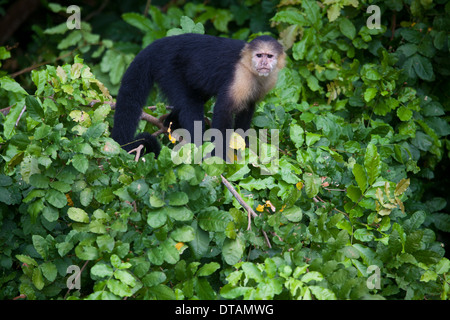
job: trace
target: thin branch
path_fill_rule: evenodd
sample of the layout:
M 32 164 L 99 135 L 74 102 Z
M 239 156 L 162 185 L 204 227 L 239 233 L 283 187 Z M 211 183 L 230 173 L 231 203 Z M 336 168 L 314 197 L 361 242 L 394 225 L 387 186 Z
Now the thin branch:
M 87 260 L 84 264 L 82 268 L 81 268 L 79 273 L 76 276 L 74 280 L 75 284 L 78 281 L 81 276 L 82 273 L 89 262 L 91 260 Z M 64 299 L 65 301 L 68 295 L 72 289 L 73 288 L 69 287 L 67 292 L 64 297 Z
M 396 27 L 396 13 L 394 12 L 392 16 L 392 18 L 391 25 L 392 23 L 391 30 L 391 36 L 390 40 L 391 42 L 394 38 L 395 31 Z
M 144 147 L 144 145 L 142 144 L 137 147 L 138 148 L 133 149 L 128 152 L 130 154 L 134 152 L 136 152 L 135 161 L 137 162 L 139 159 L 141 155 L 141 152 Z
M 144 17 L 147 17 L 149 9 L 151 4 L 151 0 L 147 0 L 146 6 L 144 10 L 144 14 L 143 12 Z
M 254 218 L 259 216 L 254 212 L 254 211 L 242 198 L 235 189 L 226 178 L 222 175 L 221 176 L 222 182 L 233 195 L 242 206 L 247 210 L 248 214 L 248 225 L 247 230 L 251 230 L 251 217 L 253 216 Z M 268 246 L 270 248 L 272 248 L 271 244 L 266 232 L 263 230 L 261 230 Z
M 10 111 L 10 109 L 14 106 L 10 106 L 2 109 L 0 109 L 0 111 L 5 117 Z
M 251 216 L 256 217 L 258 216 L 254 211 L 242 198 L 230 183 L 222 174 L 221 176 L 222 182 L 233 195 L 237 200 L 247 211 L 249 215 L 249 222 L 247 230 L 250 230 L 251 228 L 250 221 L 251 223 Z
M 15 127 L 17 127 L 20 120 L 22 116 L 26 109 L 26 106 L 24 106 L 19 116 L 16 121 Z
M 265 231 L 264 233 L 263 229 L 262 232 L 267 243 L 269 248 L 273 248 L 272 247 L 269 240 L 267 235 Z
M 11 78 L 14 78 L 24 73 L 30 72 L 31 71 L 35 69 L 44 65 L 53 63 L 59 60 L 61 60 L 73 54 L 74 51 L 78 49 L 75 49 L 63 55 L 58 57 L 53 61 L 47 61 L 40 63 L 34 65 L 21 70 L 17 72 L 10 75 Z

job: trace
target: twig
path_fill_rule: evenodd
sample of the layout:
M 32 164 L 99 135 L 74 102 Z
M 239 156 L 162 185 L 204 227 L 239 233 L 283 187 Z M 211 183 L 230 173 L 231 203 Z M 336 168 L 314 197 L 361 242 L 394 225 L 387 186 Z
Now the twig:
M 247 230 L 251 230 L 251 217 L 253 216 L 254 218 L 259 216 L 254 212 L 254 211 L 242 198 L 235 189 L 226 178 L 222 175 L 221 176 L 222 182 L 233 195 L 240 204 L 247 210 L 248 214 L 248 225 Z M 272 248 L 270 241 L 265 231 L 261 230 L 263 234 L 267 244 L 269 248 Z
M 396 27 L 396 13 L 394 12 L 392 16 L 392 20 L 391 33 L 390 41 L 392 41 L 394 39 L 394 35 Z
M 16 122 L 15 127 L 17 127 L 20 120 L 22 116 L 26 109 L 26 106 L 24 106 Z
M 258 216 L 253 210 L 242 198 L 234 188 L 229 182 L 222 174 L 221 177 L 223 183 L 233 195 L 242 206 L 247 210 L 248 214 L 248 226 L 247 230 L 251 230 L 251 216 L 256 217 Z
M 141 117 L 141 119 L 145 120 L 153 124 L 159 128 L 160 129 L 166 129 L 164 125 L 160 120 L 155 117 L 151 116 L 151 115 L 144 112 L 142 112 Z
M 14 78 L 21 74 L 29 72 L 35 69 L 44 65 L 52 63 L 65 58 L 68 56 L 72 55 L 73 53 L 76 49 L 73 50 L 63 55 L 58 57 L 53 61 L 47 61 L 40 63 L 34 65 L 21 70 L 10 75 L 11 78 Z
M 269 248 L 273 248 L 272 247 L 269 240 L 267 235 L 265 231 L 264 233 L 263 229 L 262 232 L 267 243 Z
M 89 262 L 91 260 L 87 260 L 84 264 L 82 268 L 81 268 L 79 273 L 76 276 L 74 280 L 75 284 L 81 276 L 82 273 Z M 64 300 L 66 300 L 67 296 L 70 292 L 72 289 L 73 288 L 69 287 L 67 292 L 64 297 Z
M 130 154 L 134 152 L 136 152 L 135 161 L 137 162 L 139 160 L 141 153 L 141 152 L 144 147 L 144 145 L 142 144 L 137 147 L 138 148 L 133 149 L 128 152 Z
M 144 14 L 143 12 L 144 17 L 147 17 L 150 5 L 151 5 L 151 0 L 147 0 L 146 6 L 144 10 Z
M 1 113 L 6 116 L 10 111 L 10 109 L 14 106 L 11 106 L 1 109 L 0 110 Z

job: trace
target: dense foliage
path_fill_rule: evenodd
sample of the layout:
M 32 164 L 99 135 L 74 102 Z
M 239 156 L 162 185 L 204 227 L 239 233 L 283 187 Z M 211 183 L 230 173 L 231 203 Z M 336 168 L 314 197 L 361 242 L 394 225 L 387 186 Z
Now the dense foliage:
M 45 28 L 35 25 L 35 45 L 41 44 L 59 62 L 38 68 L 15 79 L 0 71 L 0 101 L 7 108 L 0 119 L 0 298 L 53 299 L 361 299 L 448 299 L 450 266 L 442 240 L 450 229 L 443 173 L 448 161 L 450 127 L 448 121 L 450 3 L 444 0 L 422 1 L 305 0 L 301 1 L 223 1 L 211 1 L 209 5 L 190 3 L 182 6 L 150 7 L 148 13 L 126 12 L 114 24 L 118 34 L 82 21 L 81 30 L 69 30 L 65 22 Z M 276 164 L 246 149 L 247 162 L 231 164 L 174 162 L 170 140 L 162 137 L 163 149 L 157 160 L 150 153 L 137 161 L 109 137 L 113 111 L 111 106 L 123 72 L 139 50 L 159 37 L 186 32 L 206 33 L 245 39 L 261 31 L 270 32 L 280 38 L 288 52 L 288 66 L 282 71 L 276 88 L 261 102 L 253 120 L 254 129 L 267 129 L 269 144 L 261 143 L 280 156 Z M 148 101 L 158 106 L 147 111 L 157 117 L 167 112 L 156 89 Z M 248 226 L 248 213 L 224 183 L 228 182 L 257 214 Z M 372 14 L 365 11 L 370 4 L 380 9 L 380 27 L 369 29 Z M 67 288 L 71 275 L 80 275 L 81 288 Z M 50 3 L 48 12 L 64 12 L 65 8 Z M 1 47 L 0 59 L 7 60 L 13 53 Z M 143 121 L 140 129 L 155 132 L 155 127 Z M 129 33 L 138 34 L 142 47 Z

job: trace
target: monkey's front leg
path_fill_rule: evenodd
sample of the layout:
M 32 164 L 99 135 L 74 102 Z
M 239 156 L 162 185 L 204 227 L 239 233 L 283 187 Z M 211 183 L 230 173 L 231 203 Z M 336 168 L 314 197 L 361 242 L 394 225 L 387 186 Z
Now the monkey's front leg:
M 230 106 L 230 100 L 219 97 L 218 96 L 214 110 L 212 121 L 212 128 L 217 130 L 216 134 L 213 134 L 212 143 L 213 141 L 215 145 L 215 149 L 213 155 L 220 157 L 227 161 L 227 157 L 229 146 L 230 135 L 227 135 L 227 129 L 233 129 L 233 115 Z
M 245 138 L 247 148 L 248 146 L 249 148 L 249 136 L 252 133 L 248 131 L 250 128 L 251 123 L 255 108 L 255 104 L 251 102 L 247 107 L 236 114 L 235 119 L 234 127 L 243 138 Z M 243 130 L 241 131 L 243 132 L 239 132 L 239 129 Z

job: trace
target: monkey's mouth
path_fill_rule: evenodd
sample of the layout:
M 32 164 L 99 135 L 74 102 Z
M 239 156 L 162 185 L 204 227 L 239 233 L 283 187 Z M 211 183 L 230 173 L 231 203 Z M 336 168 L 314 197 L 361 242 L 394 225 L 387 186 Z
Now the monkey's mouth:
M 268 68 L 258 68 L 257 71 L 259 75 L 263 75 L 265 76 L 269 74 L 270 73 L 270 69 Z

